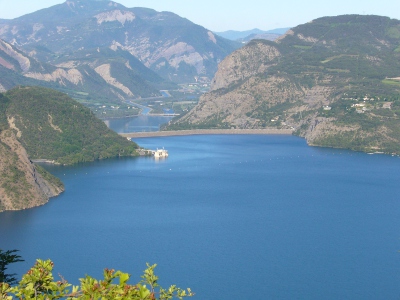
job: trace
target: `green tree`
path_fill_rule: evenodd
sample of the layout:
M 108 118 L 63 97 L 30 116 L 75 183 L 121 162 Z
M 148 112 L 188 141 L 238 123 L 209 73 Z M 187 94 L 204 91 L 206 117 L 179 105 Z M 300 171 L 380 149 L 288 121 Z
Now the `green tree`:
M 7 266 L 10 264 L 18 262 L 24 261 L 19 255 L 15 254 L 19 250 L 10 250 L 4 251 L 0 248 L 0 282 L 6 283 L 10 285 L 17 284 L 17 280 L 14 276 L 17 274 L 6 274 Z

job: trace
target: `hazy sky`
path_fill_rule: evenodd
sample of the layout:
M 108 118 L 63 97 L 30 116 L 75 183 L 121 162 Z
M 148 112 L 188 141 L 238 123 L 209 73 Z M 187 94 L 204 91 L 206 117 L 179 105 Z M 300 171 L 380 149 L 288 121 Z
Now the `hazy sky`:
M 127 7 L 145 7 L 152 8 L 158 11 L 171 11 L 213 31 L 238 30 L 246 30 L 256 28 L 264 30 L 285 27 L 292 27 L 323 16 L 333 16 L 343 14 L 372 14 L 392 17 L 400 20 L 400 0 L 336 0 L 332 1 L 316 0 L 285 0 L 279 1 L 257 0 L 136 0 L 115 0 Z M 60 0 L 0 0 L 0 18 L 10 19 L 64 2 Z

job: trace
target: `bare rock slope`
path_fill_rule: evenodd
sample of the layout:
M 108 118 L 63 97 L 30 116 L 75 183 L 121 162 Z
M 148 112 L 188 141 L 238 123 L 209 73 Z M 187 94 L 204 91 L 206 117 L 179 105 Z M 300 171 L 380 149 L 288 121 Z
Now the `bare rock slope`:
M 54 178 L 49 180 L 53 176 L 40 169 L 31 162 L 24 148 L 17 139 L 13 129 L 3 130 L 0 134 L 0 212 L 6 210 L 20 210 L 42 205 L 48 202 L 49 198 L 59 195 L 64 189 L 62 183 Z

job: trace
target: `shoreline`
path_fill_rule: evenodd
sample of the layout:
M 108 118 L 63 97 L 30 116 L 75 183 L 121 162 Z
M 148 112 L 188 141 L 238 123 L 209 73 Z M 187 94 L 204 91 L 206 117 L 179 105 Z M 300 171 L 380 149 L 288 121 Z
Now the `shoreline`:
M 274 134 L 283 135 L 292 135 L 294 130 L 288 129 L 278 129 L 272 128 L 270 129 L 205 129 L 187 130 L 165 131 L 143 132 L 120 133 L 118 134 L 122 136 L 128 138 L 154 137 L 175 136 L 200 135 L 222 135 L 226 134 L 231 135 L 247 134 L 270 135 Z
M 112 117 L 102 118 L 98 117 L 100 120 L 104 122 L 110 120 L 118 119 L 131 118 L 143 116 L 151 116 L 168 117 L 172 117 L 179 116 L 179 114 L 174 115 L 168 114 L 144 114 L 146 115 L 141 114 L 137 114 L 137 115 L 124 116 L 120 117 Z
M 61 165 L 61 164 L 56 162 L 55 160 L 43 159 L 31 159 L 30 161 L 33 163 L 43 163 L 57 165 Z
M 134 115 L 127 116 L 115 117 L 110 117 L 104 118 L 98 117 L 100 120 L 104 122 L 108 120 L 115 119 L 131 118 L 140 116 L 140 114 L 136 114 Z

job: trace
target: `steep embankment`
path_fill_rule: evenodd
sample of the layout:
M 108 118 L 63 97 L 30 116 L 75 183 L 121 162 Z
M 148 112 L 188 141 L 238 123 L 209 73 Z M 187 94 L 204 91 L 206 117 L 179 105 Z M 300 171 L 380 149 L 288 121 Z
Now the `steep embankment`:
M 44 204 L 52 197 L 56 196 L 61 193 L 64 189 L 62 182 L 50 174 L 42 168 L 33 164 L 30 160 L 25 150 L 21 144 L 17 139 L 15 132 L 7 123 L 6 111 L 9 101 L 6 97 L 0 94 L 0 212 L 6 210 L 16 210 L 28 208 Z
M 30 160 L 25 150 L 18 141 L 13 131 L 10 129 L 0 132 L 0 212 L 4 210 L 19 210 L 41 205 L 45 203 L 52 197 L 56 196 L 61 193 L 64 189 L 62 182 L 57 179 L 43 169 L 33 164 Z
M 180 119 L 172 123 L 169 129 L 210 128 L 276 128 L 293 129 L 295 133 L 306 138 L 310 145 L 315 145 L 346 148 L 365 151 L 379 151 L 400 153 L 400 57 L 400 21 L 385 17 L 371 16 L 348 15 L 344 16 L 321 18 L 294 28 L 276 42 L 262 41 L 253 41 L 230 55 L 221 63 L 213 81 L 212 90 L 201 98 L 197 107 Z

